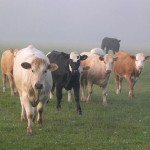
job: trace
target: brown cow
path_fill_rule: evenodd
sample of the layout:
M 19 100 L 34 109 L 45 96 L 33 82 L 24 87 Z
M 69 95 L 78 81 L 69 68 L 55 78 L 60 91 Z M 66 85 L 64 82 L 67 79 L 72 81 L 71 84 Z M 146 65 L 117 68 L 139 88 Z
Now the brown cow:
M 11 95 L 14 96 L 15 90 L 15 86 L 13 76 L 13 72 L 14 56 L 14 51 L 11 47 L 10 49 L 3 52 L 1 59 L 1 70 L 2 74 L 3 90 L 4 94 L 6 91 L 6 78 L 7 76 L 10 84 L 11 91 Z
M 139 53 L 134 56 L 130 55 L 123 51 L 121 51 L 116 54 L 116 57 L 118 57 L 118 59 L 114 64 L 114 68 L 115 80 L 117 89 L 116 92 L 117 94 L 121 93 L 122 86 L 122 82 L 123 78 L 127 78 L 126 79 L 129 84 L 129 96 L 133 97 L 134 95 L 133 88 L 141 73 L 144 67 L 144 61 L 150 58 L 150 56 L 146 56 L 146 58 L 143 53 Z

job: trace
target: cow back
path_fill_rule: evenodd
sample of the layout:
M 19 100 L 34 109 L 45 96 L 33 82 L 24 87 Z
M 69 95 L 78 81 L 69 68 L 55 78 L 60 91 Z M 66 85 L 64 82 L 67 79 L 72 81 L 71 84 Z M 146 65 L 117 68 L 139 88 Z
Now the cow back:
M 58 69 L 51 74 L 54 74 L 61 75 L 61 76 L 65 74 L 66 72 L 67 70 L 68 72 L 68 66 L 69 60 L 66 56 L 68 55 L 65 53 L 56 51 L 52 51 L 51 53 L 46 56 L 49 58 L 50 63 L 56 63 L 58 65 Z

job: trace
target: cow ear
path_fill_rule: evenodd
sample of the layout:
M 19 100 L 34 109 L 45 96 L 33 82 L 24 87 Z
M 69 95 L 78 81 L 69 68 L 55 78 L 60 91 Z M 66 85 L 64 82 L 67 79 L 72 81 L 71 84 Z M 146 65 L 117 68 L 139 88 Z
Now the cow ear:
M 88 58 L 88 56 L 86 55 L 80 55 L 80 60 L 84 60 Z
M 132 55 L 130 56 L 132 59 L 136 59 L 136 57 Z
M 9 49 L 11 53 L 14 53 L 14 50 L 11 48 Z
M 53 72 L 54 71 L 58 69 L 58 65 L 54 63 L 52 63 L 48 65 L 48 69 Z
M 118 57 L 114 57 L 113 60 L 116 61 L 117 61 Z
M 26 62 L 22 63 L 21 66 L 25 69 L 30 69 L 31 68 L 31 64 Z
M 100 55 L 99 59 L 100 61 L 104 61 L 104 57 L 101 57 Z
M 146 60 L 150 59 L 150 56 L 146 56 L 145 59 Z

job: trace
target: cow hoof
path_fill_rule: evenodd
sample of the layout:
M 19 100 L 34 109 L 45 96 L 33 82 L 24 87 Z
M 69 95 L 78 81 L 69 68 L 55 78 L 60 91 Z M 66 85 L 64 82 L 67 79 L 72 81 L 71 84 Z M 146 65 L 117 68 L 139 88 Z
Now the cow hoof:
M 134 96 L 134 94 L 133 93 L 129 91 L 129 97 L 133 98 Z
M 59 112 L 61 110 L 61 106 L 58 106 L 56 107 Z
M 78 111 L 79 115 L 82 115 L 82 111 L 80 111 L 82 110 Z
M 28 136 L 32 136 L 33 132 L 32 134 L 32 129 L 28 127 L 27 128 L 27 134 Z
M 108 105 L 107 102 L 103 102 L 103 106 L 107 106 Z
M 26 116 L 22 115 L 21 115 L 21 120 L 23 123 L 26 119 L 27 121 Z

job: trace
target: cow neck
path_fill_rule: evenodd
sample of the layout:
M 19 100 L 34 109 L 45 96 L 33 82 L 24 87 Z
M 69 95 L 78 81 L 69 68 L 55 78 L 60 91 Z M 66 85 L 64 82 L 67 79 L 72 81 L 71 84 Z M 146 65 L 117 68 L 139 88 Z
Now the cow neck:
M 65 68 L 68 73 L 72 73 L 71 72 L 69 69 L 69 60 L 67 60 L 67 64 Z
M 135 77 L 139 77 L 141 73 L 142 72 L 136 69 L 134 71 L 134 75 Z

